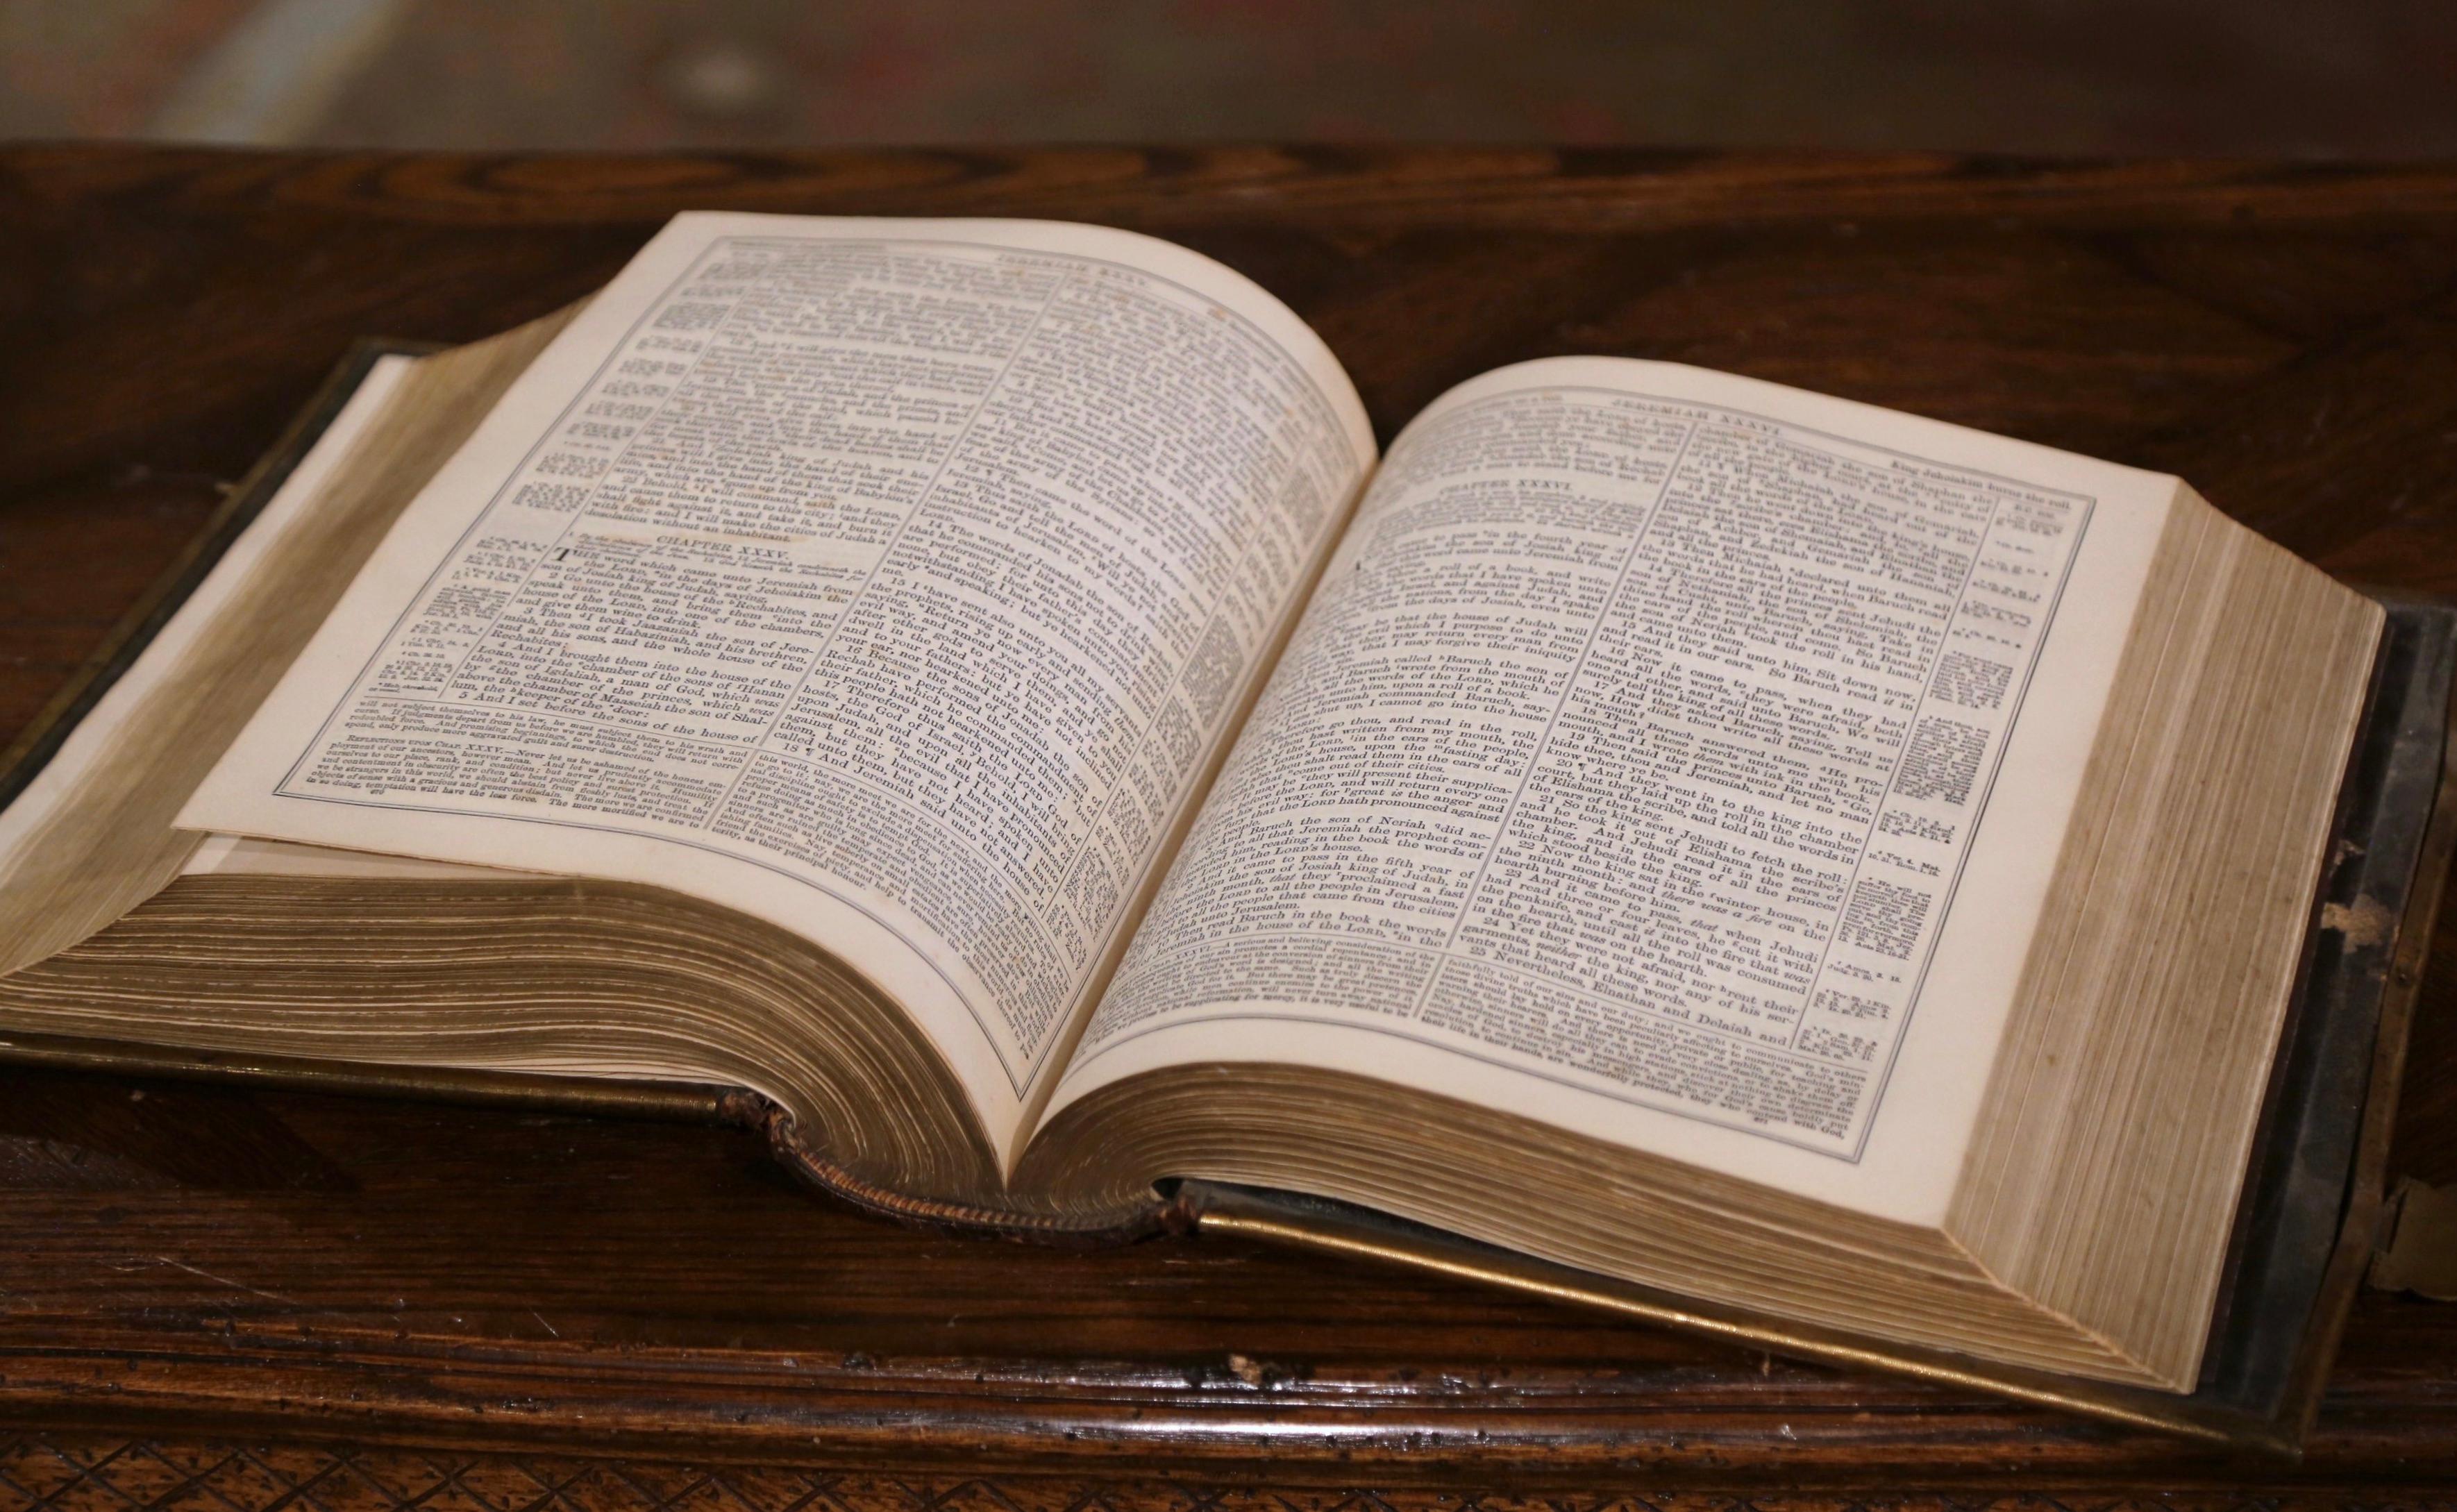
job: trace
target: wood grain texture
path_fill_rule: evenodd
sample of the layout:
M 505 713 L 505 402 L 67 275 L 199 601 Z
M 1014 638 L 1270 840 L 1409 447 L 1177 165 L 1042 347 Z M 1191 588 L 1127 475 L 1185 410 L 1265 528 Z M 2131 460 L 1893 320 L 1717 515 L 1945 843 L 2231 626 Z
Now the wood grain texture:
M 1207 1239 L 1079 1255 L 893 1229 L 795 1190 L 751 1137 L 720 1129 L 9 1070 L 0 1074 L 0 1495 L 82 1506 L 1238 1506 L 1280 1487 L 1279 1507 L 1411 1507 L 1505 1491 L 1588 1509 L 1634 1490 L 1649 1503 L 1896 1499 L 1909 1486 L 1974 1505 L 2039 1491 L 2067 1507 L 2155 1495 L 2199 1506 L 2457 1495 L 2457 1309 L 2374 1295 L 2360 1303 L 2322 1422 L 2301 1465 L 2264 1463 L 1930 1388 L 1808 1368 L 1435 1281 Z M 2457 591 L 2457 171 L 1519 152 L 893 153 L 562 159 L 37 146 L 0 150 L 0 741 L 58 687 L 358 335 L 465 341 L 548 310 L 601 283 L 674 209 L 1038 216 L 1101 220 L 1172 237 L 1245 270 L 1315 323 L 1355 377 L 1383 438 L 1446 385 L 1500 362 L 1572 351 L 1657 357 L 1747 373 L 2189 475 L 2221 507 L 2356 580 Z M 2457 938 L 2444 939 L 2425 987 L 2395 1169 L 2457 1181 Z M 342 1498 L 376 1464 L 412 1480 Z

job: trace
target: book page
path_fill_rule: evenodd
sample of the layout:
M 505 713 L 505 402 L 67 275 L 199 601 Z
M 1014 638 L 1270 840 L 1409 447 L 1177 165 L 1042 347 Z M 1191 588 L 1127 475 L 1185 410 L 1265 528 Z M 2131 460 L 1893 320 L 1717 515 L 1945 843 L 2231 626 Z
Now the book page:
M 1119 231 L 1042 223 L 684 215 L 659 235 L 537 362 L 424 492 L 180 818 L 194 830 L 671 886 L 767 919 L 830 947 L 908 1008 L 965 1085 L 1001 1155 L 1133 906 L 1374 458 L 1355 393 L 1319 340 L 1281 304 L 1236 274 L 1181 248 Z
M 166 819 L 178 801 L 164 776 L 171 763 L 149 761 L 148 724 L 164 719 L 207 730 L 236 715 L 206 699 L 181 709 L 224 616 L 262 620 L 246 592 L 253 574 L 309 531 L 319 493 L 361 444 L 417 363 L 403 355 L 378 359 L 320 436 L 196 588 L 70 733 L 23 790 L 0 805 L 0 973 L 17 970 L 84 939 L 157 888 L 196 839 L 151 830 L 136 844 L 142 859 L 132 859 L 97 829 L 95 809 L 118 821 L 130 818 L 129 793 L 153 794 Z
M 1444 396 L 1396 442 L 1056 1091 L 1052 1111 L 1140 1069 L 1215 1060 L 1307 1065 L 1403 1082 L 1884 1215 L 1929 1223 L 1940 1216 L 2175 481 L 1770 384 L 1664 364 L 1569 358 L 1500 369 Z

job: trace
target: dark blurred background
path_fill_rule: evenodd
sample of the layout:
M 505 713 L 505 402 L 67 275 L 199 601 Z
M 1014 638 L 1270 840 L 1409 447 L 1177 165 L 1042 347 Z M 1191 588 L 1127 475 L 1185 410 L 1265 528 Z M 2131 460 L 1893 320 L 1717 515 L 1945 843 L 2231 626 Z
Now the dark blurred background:
M 1263 139 L 1937 149 L 2014 154 L 2199 154 L 2380 158 L 2457 155 L 2457 1 L 1877 0 L 1855 5 L 1789 0 L 910 0 L 881 5 L 789 0 L 0 0 L 0 137 L 93 136 L 386 147 L 614 149 L 874 143 L 1199 142 Z

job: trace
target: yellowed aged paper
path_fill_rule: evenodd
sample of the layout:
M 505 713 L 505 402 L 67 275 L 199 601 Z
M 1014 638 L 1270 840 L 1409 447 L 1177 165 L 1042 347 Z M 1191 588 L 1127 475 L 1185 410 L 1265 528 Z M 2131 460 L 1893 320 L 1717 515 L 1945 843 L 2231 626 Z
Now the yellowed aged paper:
M 1139 888 L 1374 458 L 1370 429 L 1352 387 L 1317 337 L 1260 288 L 1185 249 L 1119 231 L 1044 223 L 684 215 L 664 231 L 547 350 L 412 507 L 341 606 L 181 818 L 186 826 L 237 836 L 668 885 L 769 920 L 831 947 L 907 1007 L 964 1083 L 1001 1153 Z
M 1060 1086 L 1051 1110 L 1146 1068 L 1208 1061 L 1263 1061 L 1364 1072 L 1910 1222 L 1939 1219 L 2175 481 L 1748 380 L 1656 363 L 1565 358 L 1488 373 L 1435 404 L 1394 446 Z
M 133 809 L 158 806 L 166 819 L 181 795 L 163 789 L 164 759 L 157 724 L 210 731 L 245 714 L 196 694 L 212 680 L 204 671 L 233 622 L 261 625 L 251 611 L 252 578 L 314 528 L 320 492 L 346 464 L 416 365 L 411 359 L 388 355 L 376 362 L 289 476 L 123 673 L 78 722 L 27 787 L 0 811 L 0 974 L 29 965 L 97 930 L 177 873 L 190 838 L 148 830 L 139 843 L 142 866 L 95 864 L 112 847 L 94 829 L 98 817 L 124 823 Z

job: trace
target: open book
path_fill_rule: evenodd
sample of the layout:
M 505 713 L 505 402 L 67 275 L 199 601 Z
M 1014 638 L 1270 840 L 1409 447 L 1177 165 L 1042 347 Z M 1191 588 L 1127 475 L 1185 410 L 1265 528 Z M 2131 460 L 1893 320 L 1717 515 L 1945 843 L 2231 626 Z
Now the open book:
M 1168 1177 L 1255 1183 L 1348 1200 L 1586 1270 L 1834 1328 L 2057 1372 L 2180 1392 L 2194 1381 L 2383 619 L 2381 608 L 2224 518 L 2179 481 L 1759 382 L 1645 361 L 1547 359 L 1474 377 L 1414 417 L 1380 461 L 1362 404 L 1322 340 L 1241 276 L 1172 244 L 1079 225 L 685 215 L 582 310 L 465 349 L 379 365 L 258 519 L 0 819 L 0 1030 L 365 1063 L 739 1085 L 772 1099 L 828 1180 L 994 1224 L 1086 1233 L 1133 1228 Z

